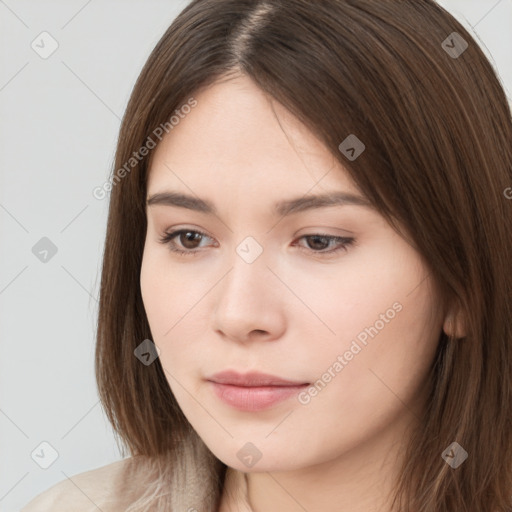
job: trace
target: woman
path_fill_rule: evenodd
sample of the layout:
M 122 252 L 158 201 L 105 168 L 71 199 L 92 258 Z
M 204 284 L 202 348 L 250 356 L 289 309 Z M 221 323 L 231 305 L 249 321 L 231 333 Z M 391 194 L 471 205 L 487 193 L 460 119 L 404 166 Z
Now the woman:
M 135 86 L 121 128 L 113 177 L 102 276 L 96 359 L 98 386 L 104 409 L 131 457 L 61 482 L 32 501 L 23 512 L 58 510 L 149 511 L 387 511 L 512 511 L 511 381 L 512 129 L 510 108 L 494 70 L 472 37 L 453 17 L 431 0 L 328 0 L 194 0 L 179 15 L 152 52 Z

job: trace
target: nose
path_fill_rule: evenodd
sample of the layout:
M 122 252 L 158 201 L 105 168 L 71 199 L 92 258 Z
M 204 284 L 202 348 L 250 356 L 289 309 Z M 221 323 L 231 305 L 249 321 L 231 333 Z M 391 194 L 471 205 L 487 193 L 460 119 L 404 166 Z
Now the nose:
M 258 339 L 270 341 L 281 337 L 286 327 L 285 287 L 268 267 L 262 253 L 253 263 L 248 263 L 236 253 L 232 260 L 231 268 L 216 288 L 216 303 L 213 316 L 214 330 L 223 337 L 239 343 L 244 343 Z

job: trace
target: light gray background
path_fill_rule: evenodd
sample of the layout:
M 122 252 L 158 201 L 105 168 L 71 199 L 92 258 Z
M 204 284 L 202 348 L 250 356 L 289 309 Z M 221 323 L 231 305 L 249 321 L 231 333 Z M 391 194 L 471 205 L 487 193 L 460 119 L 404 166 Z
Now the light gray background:
M 0 224 L 1 230 L 0 259 L 0 512 L 17 511 L 39 492 L 70 476 L 119 460 L 121 456 L 98 400 L 93 371 L 94 341 L 100 273 L 108 200 L 95 200 L 91 190 L 108 180 L 121 118 L 134 82 L 151 49 L 188 0 L 153 0 L 149 1 L 93 0 L 54 1 L 0 0 L 1 69 L 0 74 Z M 512 88 L 512 0 L 441 0 L 441 4 L 451 11 L 476 37 L 499 72 L 510 99 Z M 32 247 L 45 236 L 57 247 L 57 253 L 44 263 L 33 254 Z M 39 34 L 48 31 L 60 46 L 46 60 L 30 47 L 34 40 L 39 52 L 49 51 L 51 40 Z M 51 450 L 39 444 L 46 440 L 58 453 L 58 458 L 46 470 L 37 465 L 51 460 Z

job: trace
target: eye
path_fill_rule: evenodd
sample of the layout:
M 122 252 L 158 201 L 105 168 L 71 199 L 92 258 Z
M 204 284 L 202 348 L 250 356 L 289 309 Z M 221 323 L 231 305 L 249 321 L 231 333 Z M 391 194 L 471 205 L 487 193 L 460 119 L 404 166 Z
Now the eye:
M 167 232 L 159 239 L 160 243 L 168 245 L 171 251 L 182 255 L 193 256 L 200 254 L 197 248 L 203 237 L 212 238 L 200 231 L 188 229 L 174 230 L 176 231 Z M 342 251 L 347 251 L 349 247 L 355 244 L 355 239 L 350 237 L 344 237 L 315 233 L 316 234 L 304 235 L 297 240 L 307 240 L 309 248 L 299 245 L 301 250 L 305 250 L 311 253 L 321 255 L 326 254 L 330 255 Z M 334 248 L 327 250 L 325 248 L 335 244 Z M 177 245 L 175 238 L 179 241 L 181 245 Z
M 322 255 L 326 254 L 329 255 L 337 253 L 340 251 L 347 251 L 349 247 L 355 244 L 355 239 L 351 237 L 343 237 L 317 233 L 315 234 L 305 235 L 299 238 L 299 241 L 303 239 L 307 241 L 308 248 L 305 248 L 303 246 L 299 246 L 300 248 L 316 254 Z M 327 250 L 322 250 L 332 245 L 336 245 L 334 248 Z M 312 251 L 309 247 L 313 247 Z
M 169 245 L 169 249 L 173 252 L 184 255 L 196 255 L 199 253 L 196 249 L 196 242 L 201 241 L 201 237 L 211 238 L 204 233 L 199 231 L 188 229 L 181 229 L 165 233 L 164 235 L 159 241 L 161 243 Z M 181 249 L 176 245 L 175 238 L 183 242 L 182 246 L 185 250 Z

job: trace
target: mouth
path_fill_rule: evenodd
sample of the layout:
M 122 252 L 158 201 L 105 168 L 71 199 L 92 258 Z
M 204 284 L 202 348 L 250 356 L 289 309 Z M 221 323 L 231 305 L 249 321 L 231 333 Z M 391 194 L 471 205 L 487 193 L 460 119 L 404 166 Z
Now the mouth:
M 257 372 L 239 373 L 233 370 L 228 370 L 217 373 L 206 379 L 206 380 L 222 384 L 245 387 L 259 387 L 278 386 L 287 387 L 309 385 L 309 382 L 288 380 L 274 375 Z
M 310 385 L 310 383 L 301 381 L 294 381 L 286 379 L 273 375 L 254 372 L 243 374 L 230 370 L 218 373 L 206 379 L 210 383 L 215 394 L 222 402 L 235 408 L 242 411 L 258 411 L 266 409 L 281 402 L 291 398 Z

